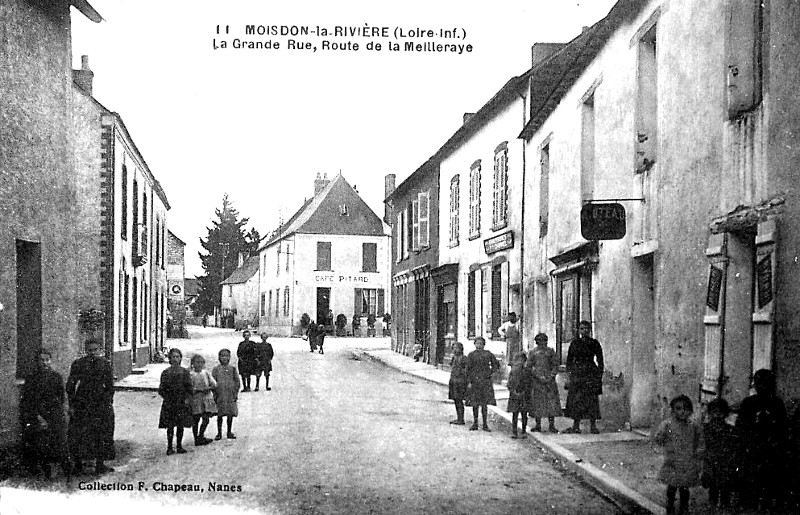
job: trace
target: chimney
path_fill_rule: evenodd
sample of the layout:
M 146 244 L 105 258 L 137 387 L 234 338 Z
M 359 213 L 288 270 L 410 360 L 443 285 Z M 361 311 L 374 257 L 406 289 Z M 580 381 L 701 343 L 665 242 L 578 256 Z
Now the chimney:
M 241 268 L 243 265 L 246 258 L 245 253 L 243 252 L 239 252 L 238 255 L 238 263 L 237 268 Z
M 327 177 L 327 173 L 326 172 L 322 178 L 318 172 L 316 178 L 314 182 L 314 197 L 327 186 L 330 181 L 329 181 Z
M 463 123 L 464 125 L 473 117 L 475 113 L 464 113 L 463 118 Z
M 386 175 L 385 174 L 384 183 L 384 199 L 388 198 L 395 190 L 396 175 L 391 173 Z M 391 225 L 393 215 L 390 204 L 384 201 L 384 219 L 383 219 L 385 223 Z
M 77 70 L 73 70 L 73 81 L 86 93 L 91 96 L 93 88 L 93 78 L 94 74 L 89 67 L 89 59 L 88 55 L 81 55 L 81 69 Z
M 563 48 L 566 45 L 562 43 L 535 43 L 531 49 L 532 60 L 531 65 L 533 67 L 545 60 Z

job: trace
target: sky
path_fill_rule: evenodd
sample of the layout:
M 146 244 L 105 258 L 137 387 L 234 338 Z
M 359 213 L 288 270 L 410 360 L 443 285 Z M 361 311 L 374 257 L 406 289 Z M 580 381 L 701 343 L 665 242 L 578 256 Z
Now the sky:
M 87 55 L 94 74 L 93 96 L 107 108 L 120 114 L 147 164 L 164 189 L 169 202 L 168 228 L 185 242 L 186 277 L 204 274 L 197 254 L 226 192 L 240 214 L 264 236 L 295 212 L 313 192 L 313 180 L 319 172 L 331 178 L 341 172 L 378 216 L 383 217 L 384 176 L 393 172 L 399 184 L 428 159 L 461 125 L 464 113 L 477 111 L 509 80 L 530 68 L 530 48 L 536 42 L 567 42 L 608 13 L 614 0 L 538 0 L 489 2 L 470 0 L 343 1 L 187 0 L 89 0 L 105 20 L 96 25 L 73 9 L 73 68 L 80 68 L 82 55 Z M 405 51 L 405 42 L 471 45 L 472 52 Z M 277 49 L 234 48 L 235 40 L 279 44 Z M 275 27 L 277 35 L 245 33 L 248 26 Z M 283 28 L 309 27 L 308 35 L 282 35 Z M 368 35 L 336 35 L 336 26 L 350 33 L 367 31 Z M 400 51 L 390 50 L 390 44 L 400 44 Z M 349 48 L 333 49 L 335 43 Z M 309 43 L 312 49 L 297 48 Z

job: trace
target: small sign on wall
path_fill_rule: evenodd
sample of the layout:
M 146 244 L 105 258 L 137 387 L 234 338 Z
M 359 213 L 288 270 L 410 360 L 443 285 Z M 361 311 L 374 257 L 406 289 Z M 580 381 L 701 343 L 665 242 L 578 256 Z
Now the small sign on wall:
M 772 254 L 769 253 L 757 263 L 756 270 L 758 305 L 759 309 L 763 308 L 773 300 L 772 277 Z
M 711 309 L 715 311 L 719 311 L 719 306 L 722 282 L 723 274 L 722 270 L 712 265 L 710 267 L 706 305 Z

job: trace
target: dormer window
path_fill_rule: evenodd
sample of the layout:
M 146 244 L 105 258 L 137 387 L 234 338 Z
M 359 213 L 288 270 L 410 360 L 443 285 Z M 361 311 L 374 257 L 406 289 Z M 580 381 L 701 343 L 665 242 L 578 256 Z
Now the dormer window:
M 348 214 L 348 209 L 347 204 L 340 204 L 339 207 L 340 215 L 343 216 L 347 216 Z

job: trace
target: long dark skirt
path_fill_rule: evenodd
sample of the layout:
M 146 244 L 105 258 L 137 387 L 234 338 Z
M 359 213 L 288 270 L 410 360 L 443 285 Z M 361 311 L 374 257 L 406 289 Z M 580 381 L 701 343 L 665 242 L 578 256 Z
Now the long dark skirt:
M 575 419 L 600 419 L 599 399 L 594 386 L 570 386 L 567 397 L 566 406 L 563 414 L 567 417 Z
M 96 406 L 93 411 L 85 410 L 75 413 L 70 420 L 68 433 L 69 447 L 72 457 L 76 459 L 90 459 L 111 460 L 115 459 L 114 434 L 114 414 L 113 405 Z

